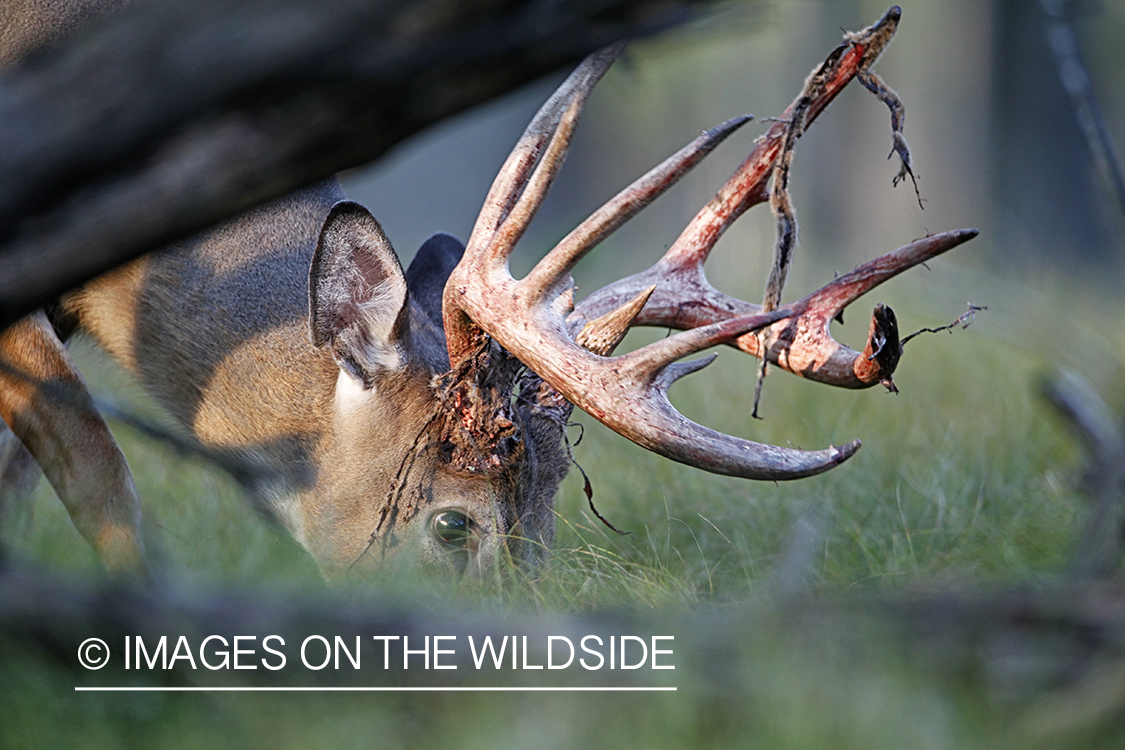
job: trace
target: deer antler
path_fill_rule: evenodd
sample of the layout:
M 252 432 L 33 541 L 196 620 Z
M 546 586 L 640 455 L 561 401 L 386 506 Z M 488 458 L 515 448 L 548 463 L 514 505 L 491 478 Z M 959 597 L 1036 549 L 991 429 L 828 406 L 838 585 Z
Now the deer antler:
M 444 288 L 443 315 L 451 366 L 454 370 L 467 361 L 489 335 L 567 399 L 630 440 L 671 459 L 713 472 L 755 479 L 793 479 L 822 472 L 848 459 L 860 446 L 859 440 L 820 451 L 803 451 L 760 444 L 713 431 L 681 416 L 667 400 L 667 389 L 676 380 L 709 364 L 716 355 L 685 363 L 678 359 L 723 342 L 760 356 L 760 331 L 770 326 L 764 349 L 770 360 L 807 377 L 855 387 L 846 374 L 865 385 L 889 378 L 900 352 L 890 308 L 878 307 L 867 359 L 831 340 L 827 322 L 852 300 L 884 280 L 975 235 L 972 230 L 931 237 L 865 265 L 793 305 L 763 313 L 760 307 L 720 294 L 706 282 L 702 265 L 717 239 L 744 210 L 763 200 L 770 167 L 781 151 L 785 124 L 776 124 L 714 199 L 700 212 L 661 261 L 647 271 L 596 292 L 574 310 L 571 269 L 587 252 L 666 190 L 749 117 L 736 118 L 706 132 L 610 200 L 552 249 L 523 280 L 512 278 L 507 261 L 558 172 L 588 94 L 623 49 L 619 45 L 591 56 L 566 80 L 535 116 L 495 179 L 462 258 Z M 853 35 L 817 70 L 824 89 L 800 104 L 807 124 L 851 79 L 867 67 L 889 39 L 899 16 L 895 8 L 864 33 Z M 687 329 L 623 356 L 608 356 L 630 326 L 643 324 Z
M 653 267 L 600 289 L 583 300 L 567 320 L 571 330 L 580 330 L 589 320 L 609 313 L 654 283 L 658 287 L 632 325 L 691 329 L 725 319 L 758 313 L 762 307 L 721 293 L 708 283 L 703 266 L 720 237 L 746 210 L 768 199 L 767 184 L 795 113 L 803 109 L 807 113 L 802 127 L 806 127 L 856 75 L 863 74 L 885 48 L 896 28 L 902 12 L 895 5 L 873 27 L 847 36 L 848 43 L 834 50 L 813 75 L 822 78 L 822 87 L 806 102 L 804 92 L 788 107 L 711 201 L 700 210 L 665 254 Z M 826 384 L 848 388 L 866 388 L 882 382 L 889 385 L 899 354 L 893 311 L 880 304 L 873 315 L 867 345 L 861 354 L 833 340 L 828 325 L 847 305 L 886 280 L 935 257 L 978 235 L 976 229 L 962 229 L 930 236 L 867 263 L 789 306 L 795 312 L 790 320 L 770 327 L 764 335 L 748 334 L 726 343 L 759 358 L 765 352 L 769 362 L 793 373 Z M 901 135 L 896 132 L 896 153 L 900 147 Z
M 795 374 L 829 385 L 858 389 L 881 383 L 891 386 L 891 377 L 899 359 L 898 336 L 893 312 L 888 306 L 876 305 L 866 347 L 861 354 L 834 340 L 828 326 L 848 305 L 878 285 L 908 269 L 925 262 L 977 236 L 977 229 L 961 229 L 928 236 L 862 265 L 812 293 L 788 305 L 793 315 L 767 329 L 764 337 L 747 333 L 725 343 L 760 358 L 764 349 L 769 362 Z M 589 320 L 607 314 L 652 285 L 657 287 L 631 324 L 689 330 L 723 320 L 760 313 L 762 306 L 733 298 L 714 289 L 707 281 L 702 265 L 714 239 L 701 252 L 677 253 L 677 242 L 655 266 L 596 291 L 581 302 L 568 319 L 570 330 L 583 330 Z

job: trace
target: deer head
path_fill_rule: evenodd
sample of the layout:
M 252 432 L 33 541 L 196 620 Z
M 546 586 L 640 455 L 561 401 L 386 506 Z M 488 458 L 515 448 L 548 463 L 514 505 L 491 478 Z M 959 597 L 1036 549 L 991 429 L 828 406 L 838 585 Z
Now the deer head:
M 382 564 L 406 548 L 430 567 L 462 569 L 487 567 L 501 551 L 523 561 L 541 555 L 554 536 L 553 497 L 570 464 L 562 436 L 569 407 L 544 402 L 536 396 L 541 381 L 487 336 L 481 336 L 469 360 L 450 368 L 440 332 L 440 285 L 463 254 L 463 246 L 452 237 L 440 234 L 426 243 L 405 275 L 377 221 L 360 205 L 343 201 L 334 206 L 325 223 L 310 269 L 310 335 L 315 346 L 330 351 L 339 369 L 333 407 L 337 417 L 324 450 L 333 455 L 317 465 L 336 476 L 319 479 L 320 511 L 307 528 L 317 528 L 317 539 L 302 539 L 329 575 L 372 563 Z M 355 529 L 366 522 L 369 536 L 357 539 Z M 376 441 L 406 449 L 386 452 Z
M 326 223 L 312 267 L 310 319 L 314 344 L 331 350 L 338 365 L 345 408 L 363 409 L 365 394 L 395 391 L 395 418 L 406 424 L 399 437 L 412 445 L 395 467 L 363 556 L 381 559 L 403 539 L 413 538 L 433 564 L 478 565 L 505 549 L 518 559 L 534 559 L 553 540 L 553 497 L 572 460 L 562 434 L 574 405 L 646 449 L 707 471 L 752 479 L 789 480 L 825 472 L 856 454 L 860 441 L 808 451 L 765 445 L 713 431 L 678 414 L 665 395 L 672 382 L 707 365 L 714 356 L 683 362 L 684 357 L 719 344 L 730 345 L 808 379 L 845 388 L 890 386 L 901 353 L 894 313 L 882 304 L 875 307 L 866 349 L 857 353 L 832 339 L 828 325 L 846 306 L 880 283 L 975 236 L 975 229 L 932 235 L 868 263 L 788 306 L 756 305 L 718 293 L 707 281 L 702 266 L 720 236 L 748 207 L 766 200 L 768 179 L 788 159 L 797 135 L 855 75 L 874 91 L 886 90 L 868 69 L 893 34 L 900 13 L 894 7 L 877 25 L 849 37 L 811 76 L 801 96 L 763 138 L 733 176 L 651 269 L 598 290 L 576 305 L 570 271 L 586 253 L 670 187 L 749 117 L 738 117 L 704 133 L 607 202 L 552 249 L 525 278 L 516 281 L 508 271 L 508 260 L 559 171 L 588 94 L 622 49 L 614 46 L 588 58 L 541 108 L 499 171 L 465 248 L 445 237 L 415 262 L 449 276 L 439 301 L 432 289 L 413 294 L 378 223 L 356 204 L 338 204 Z M 638 324 L 676 328 L 681 332 L 618 357 L 612 353 L 630 327 Z M 445 352 L 434 352 L 431 331 L 443 328 Z M 896 125 L 895 142 L 909 171 L 909 155 Z

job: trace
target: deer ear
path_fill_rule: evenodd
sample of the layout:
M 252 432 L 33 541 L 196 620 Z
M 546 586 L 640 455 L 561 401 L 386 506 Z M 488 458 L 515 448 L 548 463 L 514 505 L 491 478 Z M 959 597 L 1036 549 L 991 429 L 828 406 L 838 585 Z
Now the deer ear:
M 440 233 L 431 237 L 423 244 L 406 270 L 406 278 L 411 297 L 422 309 L 431 320 L 440 327 L 442 323 L 442 301 L 445 285 L 452 271 L 462 258 L 465 247 L 459 240 L 447 234 Z
M 404 308 L 407 300 L 407 287 L 403 272 L 391 245 L 378 223 L 364 207 L 345 200 L 333 206 L 325 222 L 311 263 L 309 282 L 309 321 L 312 343 L 318 348 L 331 345 L 335 359 L 343 370 L 363 383 L 364 388 L 371 388 L 378 373 L 399 368 L 404 361 L 399 346 Z

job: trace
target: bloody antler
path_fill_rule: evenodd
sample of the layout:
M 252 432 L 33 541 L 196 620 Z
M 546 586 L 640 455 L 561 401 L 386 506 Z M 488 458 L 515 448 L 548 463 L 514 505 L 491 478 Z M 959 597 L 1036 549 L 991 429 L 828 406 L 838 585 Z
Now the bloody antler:
M 898 337 L 890 330 L 894 323 L 893 314 L 883 305 L 876 306 L 864 351 L 859 353 L 832 339 L 828 324 L 848 305 L 878 285 L 977 236 L 976 229 L 961 229 L 928 236 L 858 267 L 803 298 L 787 305 L 793 316 L 770 327 L 765 333 L 765 351 L 769 361 L 788 371 L 825 384 L 858 389 L 889 381 L 898 361 Z M 760 313 L 762 307 L 715 291 L 705 278 L 702 255 L 673 256 L 672 250 L 655 265 L 647 270 L 603 288 L 584 300 L 570 317 L 571 327 L 582 331 L 588 320 L 608 313 L 653 284 L 658 286 L 632 324 L 656 326 L 687 330 L 732 318 Z M 762 335 L 742 335 L 726 343 L 757 357 L 762 357 Z
M 709 284 L 703 265 L 725 231 L 748 209 L 768 199 L 767 185 L 777 158 L 782 154 L 792 118 L 805 111 L 802 131 L 855 76 L 865 73 L 890 40 L 902 13 L 895 5 L 871 28 L 847 36 L 848 43 L 834 50 L 810 78 L 821 77 L 820 86 L 808 100 L 804 91 L 786 110 L 712 200 L 700 210 L 661 259 L 651 268 L 602 288 L 583 300 L 569 319 L 572 330 L 580 330 L 590 320 L 610 312 L 654 283 L 658 286 L 633 324 L 688 329 L 731 318 L 761 312 L 762 307 L 721 293 Z M 743 335 L 727 343 L 759 358 L 764 352 L 769 362 L 795 374 L 830 385 L 862 389 L 882 382 L 889 383 L 898 360 L 897 335 L 892 338 L 893 312 L 881 305 L 875 309 L 865 350 L 859 353 L 833 340 L 828 325 L 847 305 L 889 278 L 939 255 L 976 236 L 975 228 L 932 235 L 865 264 L 789 306 L 794 312 L 792 319 L 772 326 L 763 334 Z M 895 132 L 895 150 L 903 159 L 903 168 L 909 172 L 909 153 L 899 131 Z
M 889 378 L 899 355 L 898 340 L 889 309 L 877 308 L 867 357 L 837 344 L 829 335 L 828 322 L 851 301 L 884 280 L 971 237 L 973 230 L 930 237 L 873 261 L 790 306 L 768 311 L 717 292 L 706 282 L 702 265 L 719 237 L 747 208 L 765 199 L 767 181 L 789 125 L 777 122 L 727 184 L 688 226 L 663 259 L 647 271 L 598 291 L 574 309 L 571 269 L 587 252 L 666 190 L 749 117 L 737 118 L 706 132 L 609 201 L 553 248 L 522 281 L 512 278 L 507 261 L 558 172 L 588 94 L 621 51 L 616 46 L 589 57 L 540 109 L 504 164 L 487 197 L 461 262 L 453 271 L 444 291 L 443 315 L 451 366 L 455 369 L 472 357 L 488 334 L 567 399 L 625 437 L 664 456 L 713 472 L 757 479 L 791 479 L 823 472 L 853 455 L 860 441 L 819 451 L 804 451 L 765 445 L 719 433 L 688 420 L 674 409 L 665 395 L 672 382 L 707 365 L 714 356 L 685 363 L 680 358 L 724 342 L 760 356 L 761 352 L 784 368 L 823 382 L 859 387 Z M 896 7 L 872 28 L 852 36 L 814 72 L 819 90 L 804 94 L 785 114 L 800 119 L 804 128 L 852 78 L 866 69 L 889 40 L 899 17 Z M 630 326 L 641 324 L 681 328 L 681 332 L 622 356 L 608 356 Z

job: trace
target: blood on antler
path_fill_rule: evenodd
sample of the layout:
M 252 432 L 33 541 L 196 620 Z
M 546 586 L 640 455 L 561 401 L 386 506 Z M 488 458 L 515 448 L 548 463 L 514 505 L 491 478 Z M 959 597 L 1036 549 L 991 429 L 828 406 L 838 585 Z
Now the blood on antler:
M 758 142 L 751 154 L 654 267 L 599 290 L 575 307 L 570 271 L 586 253 L 670 187 L 749 117 L 735 118 L 703 134 L 614 197 L 567 236 L 520 281 L 510 276 L 508 259 L 540 205 L 561 166 L 587 96 L 622 50 L 618 45 L 589 57 L 541 108 L 506 161 L 489 192 L 462 259 L 449 278 L 443 296 L 443 315 L 451 368 L 461 368 L 490 336 L 566 399 L 627 438 L 666 457 L 716 473 L 756 479 L 790 479 L 820 473 L 848 459 L 860 446 L 859 440 L 820 451 L 804 451 L 760 444 L 713 431 L 681 416 L 666 398 L 672 382 L 709 364 L 714 356 L 683 363 L 679 359 L 718 344 L 729 344 L 807 378 L 838 386 L 858 388 L 889 381 L 901 353 L 893 312 L 881 305 L 876 307 L 866 351 L 857 353 L 831 339 L 829 324 L 851 302 L 880 283 L 975 236 L 975 229 L 933 235 L 868 263 L 790 305 L 771 310 L 724 295 L 708 284 L 702 266 L 720 236 L 747 208 L 765 200 L 770 175 L 777 181 L 777 159 L 791 153 L 796 138 L 854 76 L 863 75 L 892 36 L 900 14 L 894 7 L 875 26 L 848 37 L 810 77 L 801 96 Z M 680 329 L 679 333 L 621 356 L 609 356 L 629 326 L 654 325 Z M 896 145 L 905 143 L 896 129 Z

